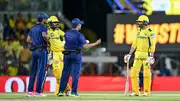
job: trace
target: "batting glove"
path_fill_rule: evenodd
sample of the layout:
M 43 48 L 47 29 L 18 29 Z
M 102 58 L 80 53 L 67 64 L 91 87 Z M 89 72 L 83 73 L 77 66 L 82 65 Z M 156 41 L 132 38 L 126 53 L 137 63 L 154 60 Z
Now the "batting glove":
M 126 54 L 124 57 L 124 61 L 125 63 L 129 62 L 131 55 L 130 54 Z
M 148 64 L 150 66 L 154 64 L 155 60 L 153 57 L 148 57 L 146 60 L 146 61 Z

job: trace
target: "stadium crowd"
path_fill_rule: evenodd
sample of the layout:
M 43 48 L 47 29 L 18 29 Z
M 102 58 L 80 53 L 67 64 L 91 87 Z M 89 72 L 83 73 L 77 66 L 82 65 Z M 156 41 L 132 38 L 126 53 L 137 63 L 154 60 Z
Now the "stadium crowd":
M 31 53 L 28 48 L 29 46 L 26 41 L 26 38 L 29 31 L 32 26 L 36 23 L 36 19 L 32 17 L 32 16 L 30 13 L 26 16 L 28 17 L 23 17 L 23 16 L 20 12 L 16 15 L 12 15 L 8 16 L 8 14 L 4 14 L 3 16 L 3 20 L 1 22 L 2 27 L 3 25 L 3 30 L 0 34 L 1 35 L 0 40 L 0 59 L 1 57 L 0 66 L 0 75 L 16 76 L 17 75 L 28 75 L 30 71 L 29 68 L 31 64 Z M 62 26 L 61 24 L 61 28 L 63 28 Z M 15 18 L 17 19 L 14 19 Z

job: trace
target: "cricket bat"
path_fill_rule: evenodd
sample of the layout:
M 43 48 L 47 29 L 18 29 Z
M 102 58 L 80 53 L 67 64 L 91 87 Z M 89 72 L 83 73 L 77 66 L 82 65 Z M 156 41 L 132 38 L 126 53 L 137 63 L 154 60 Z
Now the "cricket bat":
M 125 89 L 125 93 L 124 91 L 126 97 L 129 89 L 129 61 L 127 62 L 126 71 L 126 76 Z
M 48 71 L 48 69 L 50 65 L 48 64 L 46 64 L 46 69 L 44 79 L 42 86 L 42 93 L 44 89 L 44 86 L 46 79 Z

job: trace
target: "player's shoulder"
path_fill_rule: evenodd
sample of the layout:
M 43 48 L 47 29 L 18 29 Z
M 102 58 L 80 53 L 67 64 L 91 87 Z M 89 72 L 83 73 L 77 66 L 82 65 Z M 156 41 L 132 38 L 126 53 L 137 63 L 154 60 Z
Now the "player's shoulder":
M 155 37 L 156 35 L 152 29 L 150 28 L 148 28 L 149 35 L 152 37 Z
M 57 31 L 61 33 L 64 33 L 64 31 L 62 31 L 62 30 L 58 28 Z
M 69 29 L 71 30 L 66 31 L 66 33 L 73 33 L 77 35 L 78 33 L 78 35 L 81 34 L 83 34 L 77 30 Z

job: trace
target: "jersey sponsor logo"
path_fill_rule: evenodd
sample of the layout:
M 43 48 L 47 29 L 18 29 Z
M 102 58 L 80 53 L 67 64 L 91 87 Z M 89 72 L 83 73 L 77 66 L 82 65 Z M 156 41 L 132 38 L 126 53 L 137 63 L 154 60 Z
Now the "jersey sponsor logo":
M 137 36 L 137 37 L 142 39 L 147 38 L 147 36 Z

